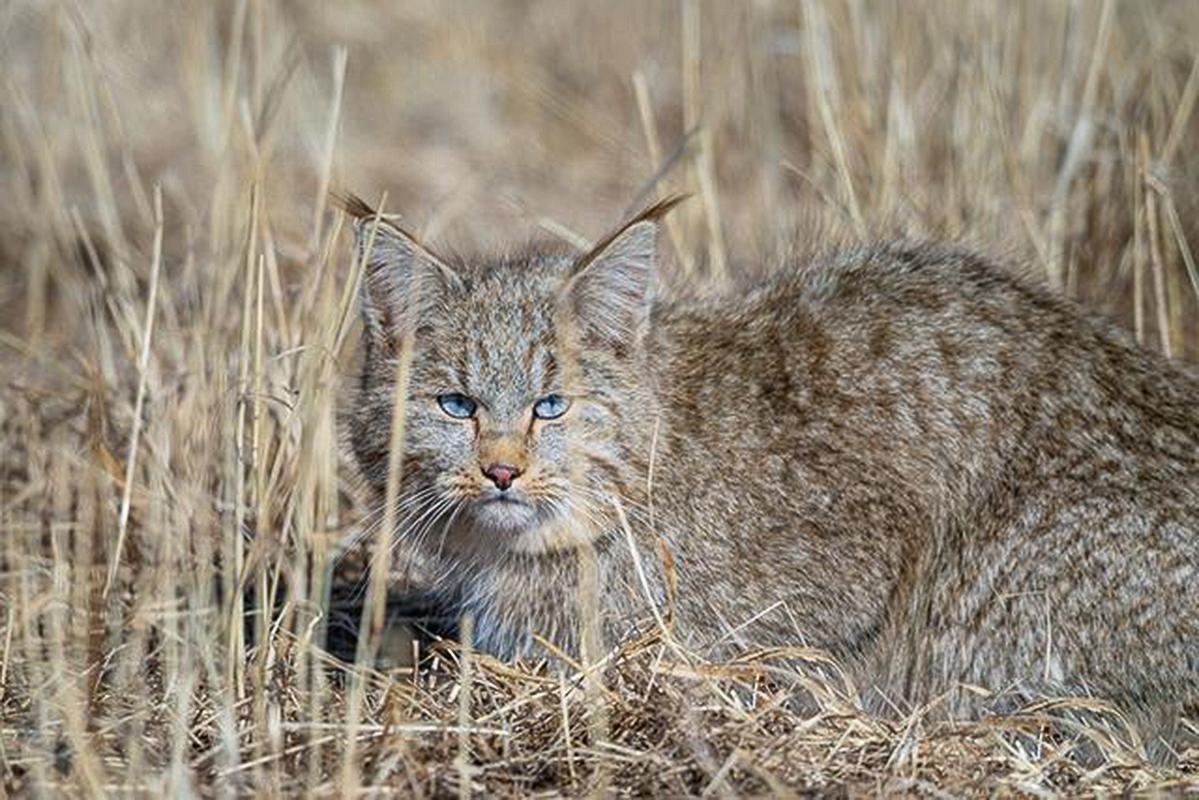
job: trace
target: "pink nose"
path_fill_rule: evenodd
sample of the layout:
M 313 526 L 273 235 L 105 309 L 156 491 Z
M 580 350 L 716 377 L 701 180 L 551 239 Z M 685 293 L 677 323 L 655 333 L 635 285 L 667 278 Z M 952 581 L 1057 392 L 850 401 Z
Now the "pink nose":
M 514 479 L 521 474 L 521 470 L 514 466 L 503 464 L 492 464 L 483 468 L 483 474 L 487 477 L 502 491 L 507 490 L 511 485 Z

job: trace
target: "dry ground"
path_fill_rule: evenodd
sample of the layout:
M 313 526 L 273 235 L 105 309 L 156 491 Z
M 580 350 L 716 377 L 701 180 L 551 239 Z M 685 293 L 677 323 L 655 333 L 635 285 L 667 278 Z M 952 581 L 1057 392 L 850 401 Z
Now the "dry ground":
M 1091 793 L 1152 789 L 1199 792 L 1196 759 L 1170 769 L 1147 766 L 1121 736 L 1083 729 L 1103 757 L 1080 764 L 1071 742 L 1042 735 L 1048 704 L 1011 719 L 948 726 L 917 715 L 897 721 L 863 716 L 833 681 L 811 684 L 821 712 L 801 719 L 786 702 L 794 682 L 765 653 L 717 666 L 681 659 L 652 637 L 626 645 L 593 680 L 563 680 L 446 651 L 413 675 L 347 668 L 321 651 L 336 542 L 353 531 L 364 509 L 339 436 L 335 400 L 354 363 L 356 325 L 345 223 L 328 205 L 328 189 L 351 189 L 398 212 L 428 239 L 469 250 L 542 235 L 585 243 L 637 205 L 666 190 L 697 195 L 673 219 L 666 253 L 674 285 L 705 285 L 770 268 L 773 255 L 839 238 L 903 235 L 963 238 L 1021 263 L 1043 279 L 1122 321 L 1150 346 L 1193 357 L 1198 349 L 1195 265 L 1199 8 L 1194 2 L 808 2 L 699 0 L 586 2 L 106 2 L 9 0 L 0 7 L 0 767 L 2 794 L 520 794 Z M 239 619 L 271 596 L 274 612 Z

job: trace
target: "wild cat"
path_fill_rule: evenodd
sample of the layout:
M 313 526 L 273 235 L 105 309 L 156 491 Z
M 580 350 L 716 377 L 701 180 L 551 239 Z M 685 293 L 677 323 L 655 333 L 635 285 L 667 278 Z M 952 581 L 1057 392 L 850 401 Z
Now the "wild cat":
M 1092 693 L 1129 709 L 1149 734 L 1167 733 L 1199 692 L 1199 374 L 1141 348 L 1117 327 L 961 248 L 925 243 L 883 243 L 778 271 L 779 277 L 745 294 L 698 302 L 655 300 L 656 240 L 664 203 L 628 221 L 584 255 L 550 247 L 522 249 L 500 258 L 442 258 L 353 198 L 358 257 L 365 258 L 362 294 L 366 354 L 349 426 L 357 462 L 382 503 L 386 481 L 397 359 L 411 342 L 396 536 L 433 564 L 434 592 L 451 612 L 473 615 L 476 646 L 505 659 L 538 653 L 538 637 L 576 654 L 589 611 L 579 600 L 580 553 L 598 570 L 598 611 L 608 645 L 618 641 L 650 608 L 669 609 L 677 638 L 702 652 L 801 644 L 825 649 L 844 665 L 865 697 L 917 704 L 963 684 L 1019 695 Z

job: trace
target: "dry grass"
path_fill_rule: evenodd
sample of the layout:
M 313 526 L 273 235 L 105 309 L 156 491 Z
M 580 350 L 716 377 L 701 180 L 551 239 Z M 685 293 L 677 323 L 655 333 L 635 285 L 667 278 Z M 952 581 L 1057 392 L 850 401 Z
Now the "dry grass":
M 328 189 L 347 187 L 400 212 L 430 240 L 477 248 L 539 235 L 584 243 L 651 196 L 686 190 L 698 197 L 671 218 L 667 249 L 674 285 L 701 286 L 757 270 L 791 241 L 811 247 L 820 229 L 851 237 L 903 234 L 965 238 L 1012 257 L 1175 356 L 1197 353 L 1194 184 L 1198 175 L 1199 9 L 1191 1 L 1146 3 L 768 2 L 283 3 L 12 2 L 1 7 L 0 252 L 0 794 L 319 794 L 727 794 L 828 792 L 930 794 L 1199 791 L 1194 759 L 1175 769 L 1152 768 L 1098 726 L 1085 730 L 1104 757 L 1082 766 L 1069 743 L 1039 733 L 1050 706 L 1007 720 L 955 725 L 864 716 L 833 682 L 808 683 L 818 710 L 800 716 L 787 701 L 796 680 L 767 654 L 712 666 L 682 656 L 651 635 L 610 657 L 592 688 L 537 672 L 446 650 L 416 676 L 349 668 L 321 651 L 337 541 L 363 516 L 352 469 L 339 443 L 335 398 L 354 363 L 356 324 L 345 222 L 329 208 Z

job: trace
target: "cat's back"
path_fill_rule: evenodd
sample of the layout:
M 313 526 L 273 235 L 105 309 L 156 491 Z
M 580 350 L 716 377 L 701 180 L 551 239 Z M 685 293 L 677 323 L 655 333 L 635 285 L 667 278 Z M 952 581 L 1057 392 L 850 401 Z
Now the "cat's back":
M 845 472 L 897 469 L 901 480 L 917 486 L 935 486 L 951 504 L 997 480 L 1076 482 L 1089 475 L 1093 485 L 1137 487 L 1199 507 L 1199 381 L 1193 368 L 1144 349 L 1119 327 L 971 250 L 942 244 L 898 242 L 851 249 L 781 271 L 778 277 L 744 294 L 698 303 L 665 305 L 655 311 L 652 369 L 682 447 L 692 451 L 735 452 L 749 463 L 763 458 L 787 461 L 829 453 L 831 462 L 849 464 Z
M 986 403 L 985 397 L 1004 397 L 1031 405 L 1024 412 L 1098 412 L 1106 406 L 1124 417 L 1199 437 L 1199 407 L 1192 401 L 1199 390 L 1199 372 L 1191 365 L 1165 358 L 1138 345 L 1126 331 L 1001 264 L 968 249 L 946 244 L 900 241 L 853 248 L 779 270 L 775 277 L 746 291 L 703 302 L 666 304 L 655 309 L 654 364 L 668 390 L 697 397 L 723 390 L 802 406 L 803 401 L 838 396 L 846 408 L 851 395 L 908 388 L 911 402 L 928 406 L 952 400 Z

